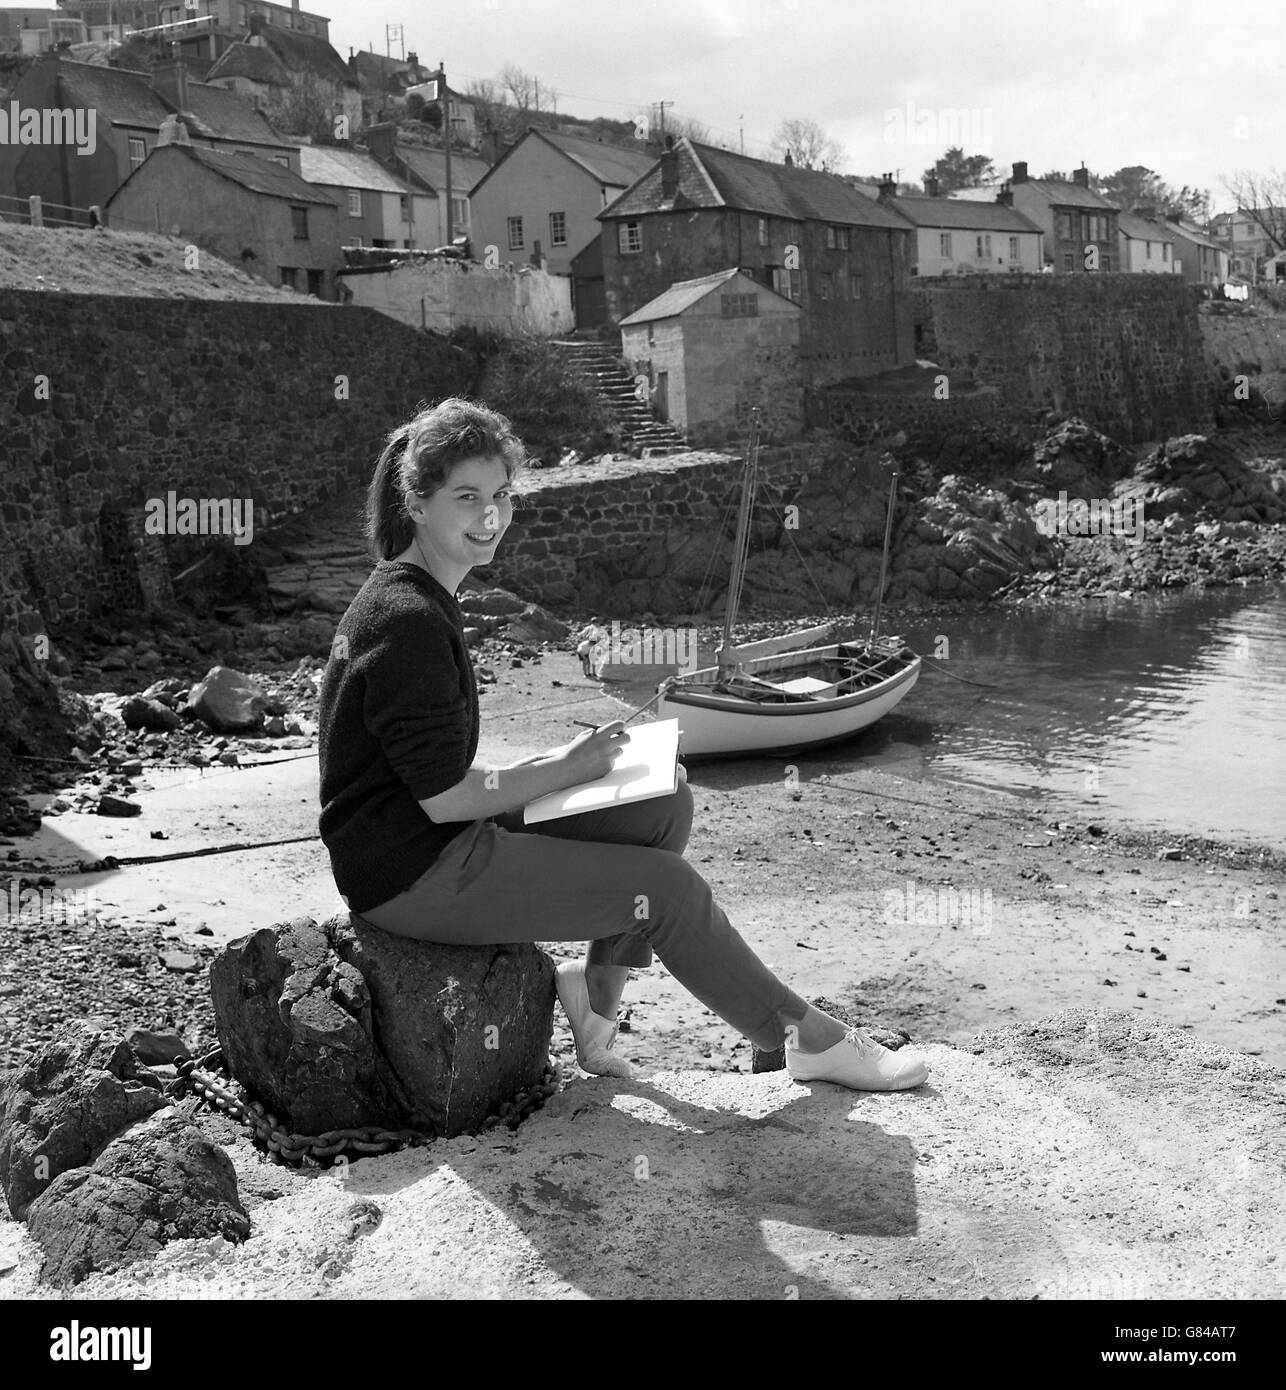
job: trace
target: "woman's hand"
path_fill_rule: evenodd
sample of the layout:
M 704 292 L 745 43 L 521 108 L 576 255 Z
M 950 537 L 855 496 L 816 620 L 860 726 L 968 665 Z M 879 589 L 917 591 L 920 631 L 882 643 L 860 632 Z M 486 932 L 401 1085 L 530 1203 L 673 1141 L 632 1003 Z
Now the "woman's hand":
M 554 751 L 552 757 L 564 765 L 567 772 L 567 785 L 571 786 L 601 778 L 610 772 L 626 740 L 624 722 L 617 720 L 594 730 L 586 730 L 569 743 Z

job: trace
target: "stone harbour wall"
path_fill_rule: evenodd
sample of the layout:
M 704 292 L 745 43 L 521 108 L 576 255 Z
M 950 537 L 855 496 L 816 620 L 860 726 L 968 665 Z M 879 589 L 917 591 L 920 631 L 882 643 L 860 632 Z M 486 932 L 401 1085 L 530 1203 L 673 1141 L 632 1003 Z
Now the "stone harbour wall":
M 0 400 L 6 425 L 0 437 L 0 745 L 11 742 L 24 718 L 12 684 L 31 676 L 34 639 L 67 623 L 169 599 L 183 571 L 204 560 L 205 575 L 239 564 L 254 545 L 237 546 L 229 535 L 146 535 L 144 504 L 150 498 L 252 499 L 255 531 L 368 479 L 385 435 L 422 401 L 470 389 L 475 361 L 441 339 L 414 332 L 371 310 L 322 306 L 54 294 L 0 289 Z
M 916 356 L 936 363 L 955 384 L 996 387 L 1003 411 L 1017 420 L 1046 410 L 1079 417 L 1122 442 L 1136 443 L 1207 430 L 1213 425 L 1214 391 L 1193 290 L 1178 276 L 1108 273 L 1092 275 L 983 275 L 918 281 L 915 294 Z

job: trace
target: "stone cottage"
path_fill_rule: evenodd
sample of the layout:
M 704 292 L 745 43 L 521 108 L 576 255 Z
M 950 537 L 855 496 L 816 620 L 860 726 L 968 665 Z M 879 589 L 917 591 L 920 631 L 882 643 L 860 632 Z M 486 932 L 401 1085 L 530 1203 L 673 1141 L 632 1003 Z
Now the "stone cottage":
M 802 390 L 799 366 L 800 306 L 733 266 L 715 274 L 675 284 L 621 322 L 622 356 L 636 377 L 645 377 L 654 411 L 661 420 L 672 422 L 696 448 L 713 446 L 744 435 L 751 407 L 759 405 L 765 439 L 786 439 L 801 432 L 803 419 Z
M 709 276 L 736 265 L 750 280 L 799 306 L 799 353 L 804 386 L 872 375 L 912 363 L 915 354 L 908 278 L 914 252 L 914 230 L 907 221 L 835 176 L 746 157 L 684 138 L 671 145 L 651 168 L 599 215 L 608 322 L 619 324 L 677 282 Z

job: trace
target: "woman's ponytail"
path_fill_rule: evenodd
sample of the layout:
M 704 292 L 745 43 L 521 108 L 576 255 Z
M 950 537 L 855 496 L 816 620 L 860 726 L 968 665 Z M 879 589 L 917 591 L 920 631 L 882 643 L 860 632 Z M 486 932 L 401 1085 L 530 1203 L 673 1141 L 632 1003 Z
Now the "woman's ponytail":
M 393 558 L 410 545 L 413 538 L 413 528 L 405 514 L 402 484 L 403 461 L 412 433 L 411 425 L 403 425 L 391 433 L 377 463 L 367 495 L 365 532 L 369 550 L 376 560 Z

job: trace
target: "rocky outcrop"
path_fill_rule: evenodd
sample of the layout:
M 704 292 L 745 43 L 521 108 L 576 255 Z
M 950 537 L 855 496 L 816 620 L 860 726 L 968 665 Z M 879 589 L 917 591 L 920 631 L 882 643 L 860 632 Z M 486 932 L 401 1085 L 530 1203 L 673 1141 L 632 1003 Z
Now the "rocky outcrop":
M 40 1281 L 62 1287 L 75 1285 L 91 1273 L 111 1271 L 156 1253 L 171 1240 L 220 1237 L 237 1243 L 248 1236 L 251 1224 L 239 1198 L 235 1169 L 226 1153 L 180 1116 L 168 1112 L 138 1124 L 112 1140 L 90 1165 L 64 1171 L 30 1206 L 27 1217 L 28 1231 L 44 1253 Z
M 211 989 L 220 1044 L 233 1075 L 291 1131 L 314 1134 L 340 1128 L 376 1125 L 454 1135 L 479 1126 L 514 1094 L 539 1082 L 547 1062 L 554 994 L 552 961 L 533 946 L 450 947 L 396 937 L 355 916 L 341 914 L 320 924 L 308 916 L 265 928 L 231 943 L 211 966 Z
M 1133 482 L 1122 489 L 1123 495 L 1141 495 L 1147 520 L 1161 520 L 1175 513 L 1208 521 L 1270 523 L 1286 520 L 1286 470 L 1281 461 L 1265 461 L 1259 466 L 1241 460 L 1225 442 L 1202 435 L 1186 435 L 1167 440 L 1139 464 Z
M 166 1105 L 157 1078 L 142 1068 L 123 1038 L 79 1019 L 10 1075 L 0 1095 L 0 1183 L 13 1217 L 23 1219 L 31 1202 L 61 1174 L 90 1162 L 112 1135 Z

